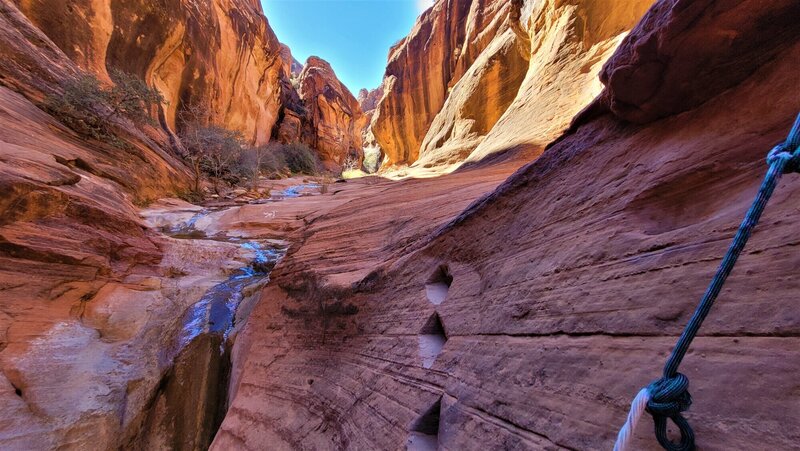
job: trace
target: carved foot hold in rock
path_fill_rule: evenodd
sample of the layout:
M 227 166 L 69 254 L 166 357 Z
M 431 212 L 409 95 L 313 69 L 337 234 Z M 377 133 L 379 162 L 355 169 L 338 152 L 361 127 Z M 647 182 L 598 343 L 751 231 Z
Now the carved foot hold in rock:
M 447 340 L 447 336 L 440 318 L 438 314 L 434 313 L 429 319 L 423 327 L 418 338 L 419 342 L 419 354 L 425 368 L 431 368 L 436 359 L 441 352 Z
M 429 301 L 435 305 L 439 305 L 445 301 L 453 281 L 453 277 L 450 273 L 449 269 L 447 265 L 440 265 L 434 272 L 428 280 L 426 284 L 426 294 Z
M 407 443 L 407 451 L 434 451 L 438 449 L 438 441 L 440 422 L 441 396 L 423 415 L 416 420 L 412 426 Z

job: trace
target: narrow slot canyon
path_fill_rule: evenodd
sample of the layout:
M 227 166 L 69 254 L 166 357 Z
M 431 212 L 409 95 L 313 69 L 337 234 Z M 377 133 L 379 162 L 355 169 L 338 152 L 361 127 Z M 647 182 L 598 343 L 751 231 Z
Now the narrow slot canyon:
M 0 450 L 26 450 L 583 450 L 654 451 L 681 437 L 675 425 L 654 432 L 653 422 L 681 415 L 694 432 L 684 449 L 795 449 L 798 444 L 800 344 L 798 220 L 800 113 L 797 66 L 800 56 L 800 3 L 796 0 L 406 0 L 393 2 L 244 0 L 142 2 L 127 0 L 0 0 Z M 661 372 L 688 324 L 691 340 L 681 361 Z M 638 392 L 648 397 L 631 406 Z

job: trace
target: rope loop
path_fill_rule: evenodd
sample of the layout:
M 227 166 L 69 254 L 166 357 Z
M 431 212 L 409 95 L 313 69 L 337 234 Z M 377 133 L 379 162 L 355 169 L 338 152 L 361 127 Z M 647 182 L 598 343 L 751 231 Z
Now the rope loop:
M 655 434 L 658 442 L 667 451 L 695 451 L 695 441 L 694 434 L 687 420 L 679 413 L 669 417 L 654 417 L 655 427 Z M 679 444 L 673 443 L 669 438 L 667 434 L 667 418 L 672 420 L 674 424 L 678 427 L 681 436 Z
M 686 451 L 694 449 L 694 434 L 688 422 L 681 414 L 691 406 L 692 400 L 688 391 L 689 381 L 687 377 L 679 372 L 672 376 L 665 376 L 655 381 L 648 386 L 650 397 L 646 409 L 654 418 L 656 439 L 667 451 Z M 678 444 L 673 443 L 667 436 L 667 419 L 672 420 L 680 431 L 681 439 Z

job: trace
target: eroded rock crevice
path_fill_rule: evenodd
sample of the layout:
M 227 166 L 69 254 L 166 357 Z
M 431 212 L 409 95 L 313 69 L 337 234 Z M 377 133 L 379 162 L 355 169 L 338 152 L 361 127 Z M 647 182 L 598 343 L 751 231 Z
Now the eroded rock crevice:
M 453 282 L 453 278 L 447 265 L 439 265 L 434 271 L 428 279 L 425 285 L 426 296 L 429 302 L 434 305 L 440 305 L 446 300 L 451 286 Z
M 210 334 L 197 337 L 177 355 L 173 365 L 163 376 L 149 404 L 143 413 L 140 421 L 133 430 L 133 436 L 125 440 L 123 448 L 140 450 L 155 449 L 198 450 L 208 449 L 227 411 L 228 403 L 227 397 L 230 371 L 230 348 L 220 334 Z

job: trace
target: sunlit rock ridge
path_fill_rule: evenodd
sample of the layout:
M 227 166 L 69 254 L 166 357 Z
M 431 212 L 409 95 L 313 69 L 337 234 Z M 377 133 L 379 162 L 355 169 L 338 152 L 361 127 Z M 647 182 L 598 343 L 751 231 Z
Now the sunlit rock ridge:
M 626 0 L 613 2 L 492 0 L 484 1 L 452 0 L 438 2 L 421 16 L 411 32 L 391 50 L 383 86 L 385 93 L 372 120 L 372 132 L 391 165 L 444 166 L 469 160 L 476 161 L 494 153 L 514 151 L 535 155 L 566 128 L 573 116 L 599 94 L 602 87 L 597 76 L 604 62 L 652 2 L 648 0 Z

